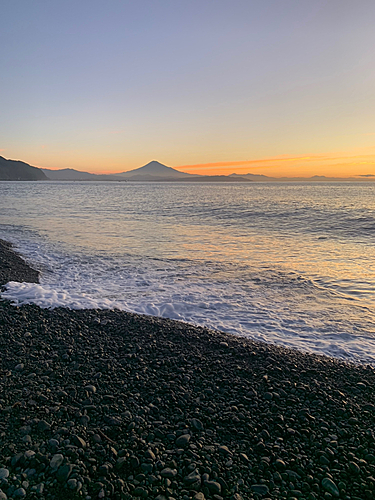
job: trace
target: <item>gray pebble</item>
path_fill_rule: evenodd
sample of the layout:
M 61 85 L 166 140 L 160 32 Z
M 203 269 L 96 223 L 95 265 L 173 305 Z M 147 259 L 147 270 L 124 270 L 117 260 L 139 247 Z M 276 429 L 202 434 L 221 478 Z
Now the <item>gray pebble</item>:
M 24 488 L 19 488 L 15 490 L 13 494 L 13 497 L 18 498 L 22 498 L 26 497 L 26 493 L 27 494 Z
M 9 470 L 5 468 L 0 468 L 0 481 L 9 477 Z
M 64 456 L 61 454 L 55 454 L 50 461 L 50 467 L 54 469 L 57 469 L 62 463 L 64 459 Z

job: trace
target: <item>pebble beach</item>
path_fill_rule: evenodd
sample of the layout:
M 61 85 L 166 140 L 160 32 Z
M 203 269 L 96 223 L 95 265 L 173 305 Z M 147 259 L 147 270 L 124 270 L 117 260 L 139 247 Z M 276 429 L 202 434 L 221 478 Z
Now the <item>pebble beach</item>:
M 81 499 L 119 499 L 148 498 L 157 500 L 326 499 L 364 500 L 375 498 L 375 370 L 372 366 L 350 364 L 331 358 L 288 349 L 170 320 L 112 310 L 43 309 L 32 305 L 17 307 L 2 299 L 0 306 L 0 498 Z M 38 271 L 30 268 L 7 242 L 0 241 L 0 286 L 10 281 L 38 282 Z

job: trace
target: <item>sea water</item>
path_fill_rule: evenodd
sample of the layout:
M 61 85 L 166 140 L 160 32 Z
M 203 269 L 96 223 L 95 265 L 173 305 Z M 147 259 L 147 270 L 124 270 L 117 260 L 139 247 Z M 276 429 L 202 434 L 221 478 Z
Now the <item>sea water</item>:
M 375 183 L 248 183 L 244 184 L 188 183 L 74 182 L 0 182 L 0 238 L 11 241 L 29 263 L 41 271 L 41 284 L 9 282 L 1 296 L 17 304 L 33 303 L 42 307 L 97 308 L 112 308 L 175 319 L 281 345 L 358 362 L 375 364 Z

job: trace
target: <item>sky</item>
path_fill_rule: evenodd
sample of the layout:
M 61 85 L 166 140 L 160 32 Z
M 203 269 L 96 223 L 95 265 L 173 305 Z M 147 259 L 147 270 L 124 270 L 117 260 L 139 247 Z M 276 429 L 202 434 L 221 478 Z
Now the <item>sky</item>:
M 275 176 L 308 176 L 312 175 L 345 176 L 375 174 L 375 2 L 371 0 L 106 0 L 2 0 L 0 40 L 0 155 L 12 159 L 18 159 L 39 167 L 56 169 L 69 168 L 97 173 L 111 173 L 131 170 L 154 160 L 186 172 L 206 174 L 254 173 Z

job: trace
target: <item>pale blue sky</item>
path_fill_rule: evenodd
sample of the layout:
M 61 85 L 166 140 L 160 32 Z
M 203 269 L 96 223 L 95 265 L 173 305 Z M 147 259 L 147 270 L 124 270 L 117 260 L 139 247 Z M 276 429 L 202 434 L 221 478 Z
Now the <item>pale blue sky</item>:
M 48 168 L 74 168 L 93 171 L 118 171 L 132 169 L 154 159 L 172 166 L 200 163 L 240 161 L 279 156 L 335 154 L 370 155 L 375 139 L 375 57 L 375 1 L 320 0 L 196 1 L 163 0 L 111 1 L 1 0 L 0 62 L 2 70 L 0 81 L 0 154 Z

